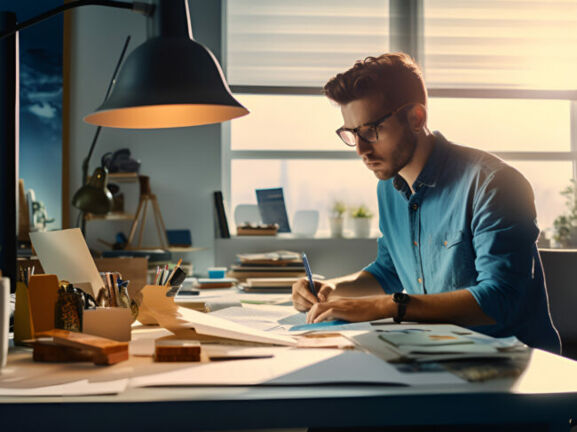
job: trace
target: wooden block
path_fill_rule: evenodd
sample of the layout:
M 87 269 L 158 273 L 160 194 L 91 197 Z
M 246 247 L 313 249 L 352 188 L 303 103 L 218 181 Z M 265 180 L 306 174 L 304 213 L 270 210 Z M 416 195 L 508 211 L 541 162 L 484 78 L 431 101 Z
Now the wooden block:
M 201 359 L 201 347 L 200 342 L 192 340 L 161 338 L 156 341 L 155 346 L 155 354 L 154 358 L 156 362 L 199 362 Z
M 99 354 L 95 353 L 93 358 L 94 364 L 99 365 L 110 365 L 125 361 L 129 359 L 129 352 L 127 347 L 125 350 L 121 351 L 104 354 Z
M 33 350 L 33 360 L 39 362 L 78 362 L 87 361 L 92 362 L 94 354 L 89 351 L 55 344 L 52 340 L 38 340 L 31 343 Z
M 40 339 L 32 342 L 33 350 L 33 357 L 34 361 L 43 362 L 92 362 L 97 365 L 111 365 L 123 361 L 128 360 L 129 356 L 128 349 L 122 351 L 106 354 L 102 353 L 98 353 L 88 349 L 81 349 L 69 346 L 61 345 L 51 340 L 44 340 Z
M 128 343 L 115 341 L 110 339 L 97 336 L 57 329 L 54 329 L 43 333 L 39 336 L 45 336 L 52 337 L 54 342 L 59 345 L 63 345 L 81 349 L 86 349 L 97 354 L 105 354 L 105 355 L 127 351 L 128 351 Z
M 32 275 L 29 282 L 28 293 L 30 305 L 30 312 L 32 317 L 33 327 L 35 333 L 46 331 L 54 328 L 55 322 L 55 307 L 58 296 L 59 281 L 57 276 L 52 274 L 42 274 L 40 275 Z

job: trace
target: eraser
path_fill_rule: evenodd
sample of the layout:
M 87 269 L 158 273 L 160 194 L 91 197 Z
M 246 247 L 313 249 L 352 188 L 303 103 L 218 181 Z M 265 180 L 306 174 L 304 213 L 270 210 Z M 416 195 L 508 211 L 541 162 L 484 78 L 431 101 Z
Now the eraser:
M 175 339 L 158 339 L 155 344 L 155 352 L 154 359 L 158 362 L 196 362 L 200 361 L 201 353 L 201 346 L 200 341 Z

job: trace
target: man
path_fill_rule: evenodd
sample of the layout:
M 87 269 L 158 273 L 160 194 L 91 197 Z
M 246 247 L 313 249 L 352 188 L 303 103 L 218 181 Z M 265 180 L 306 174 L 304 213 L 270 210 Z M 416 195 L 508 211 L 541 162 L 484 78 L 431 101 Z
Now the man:
M 450 143 L 438 132 L 431 133 L 427 128 L 427 94 L 420 70 L 408 55 L 397 53 L 359 61 L 351 69 L 332 78 L 324 87 L 325 95 L 340 106 L 345 125 L 336 131 L 344 143 L 355 148 L 364 163 L 379 180 L 377 188 L 381 236 L 378 240 L 378 253 L 375 261 L 359 272 L 329 281 L 314 281 L 318 299 L 311 293 L 305 278 L 293 285 L 292 301 L 298 311 L 308 311 L 307 322 L 337 319 L 362 321 L 393 317 L 396 321 L 447 322 L 467 327 L 496 337 L 515 336 L 528 345 L 559 353 L 560 341 L 550 317 L 541 264 L 535 242 L 539 232 L 535 222 L 536 214 L 531 186 L 521 174 L 498 158 L 482 151 Z

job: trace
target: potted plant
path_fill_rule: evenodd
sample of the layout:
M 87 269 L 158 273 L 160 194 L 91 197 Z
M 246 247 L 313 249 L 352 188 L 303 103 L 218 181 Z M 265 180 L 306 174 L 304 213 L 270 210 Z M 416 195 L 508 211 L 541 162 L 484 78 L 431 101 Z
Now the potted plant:
M 362 204 L 360 206 L 353 208 L 351 212 L 351 216 L 353 219 L 353 225 L 354 229 L 355 237 L 364 238 L 370 236 L 371 221 L 373 214 L 369 208 L 366 205 Z
M 344 217 L 347 208 L 345 202 L 340 200 L 336 200 L 333 204 L 331 208 L 329 221 L 330 227 L 331 237 L 338 238 L 343 237 Z
M 561 195 L 565 197 L 567 212 L 557 217 L 554 222 L 554 232 L 553 237 L 557 244 L 564 248 L 575 247 L 577 246 L 577 185 L 576 181 L 572 179 L 570 185 L 561 192 Z

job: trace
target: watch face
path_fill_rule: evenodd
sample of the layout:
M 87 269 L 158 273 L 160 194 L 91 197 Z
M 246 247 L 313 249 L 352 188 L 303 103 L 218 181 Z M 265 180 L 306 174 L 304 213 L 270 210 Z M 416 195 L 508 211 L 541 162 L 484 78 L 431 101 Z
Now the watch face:
M 393 301 L 396 303 L 402 304 L 406 304 L 409 302 L 410 298 L 408 294 L 404 293 L 394 293 L 393 296 Z

